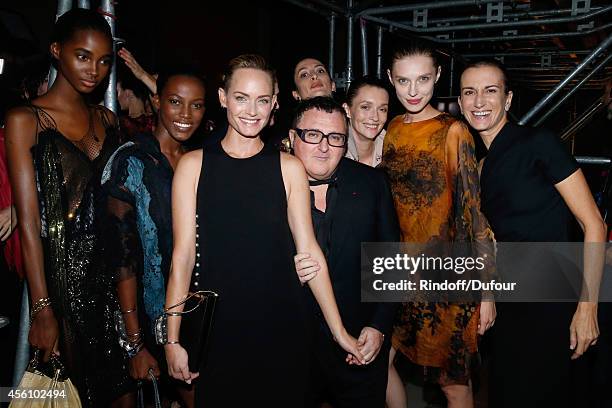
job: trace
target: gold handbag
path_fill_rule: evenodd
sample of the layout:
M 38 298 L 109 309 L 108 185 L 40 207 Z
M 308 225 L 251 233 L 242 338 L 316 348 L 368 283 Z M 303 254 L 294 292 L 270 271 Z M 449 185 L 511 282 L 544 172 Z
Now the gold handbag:
M 70 379 L 65 376 L 65 369 L 57 355 L 52 354 L 48 363 L 42 363 L 40 360 L 40 350 L 35 350 L 34 355 L 27 368 L 17 388 L 12 391 L 12 398 L 9 408 L 79 408 L 82 406 L 77 389 L 73 384 Z

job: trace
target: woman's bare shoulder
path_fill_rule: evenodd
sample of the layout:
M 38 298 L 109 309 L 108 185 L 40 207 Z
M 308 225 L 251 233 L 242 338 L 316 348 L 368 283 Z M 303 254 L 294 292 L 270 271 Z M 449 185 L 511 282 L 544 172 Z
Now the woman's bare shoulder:
M 26 106 L 14 107 L 6 113 L 6 138 L 8 143 L 19 142 L 21 141 L 34 143 L 36 136 L 37 123 L 38 123 L 37 113 L 30 107 Z
M 31 107 L 27 106 L 20 106 L 11 109 L 7 112 L 6 117 L 6 121 L 8 127 L 9 124 L 26 125 L 31 122 L 36 123 L 36 114 L 35 110 Z
M 181 157 L 180 161 L 181 163 L 185 162 L 185 165 L 189 165 L 200 164 L 201 161 L 203 157 L 203 149 L 199 149 L 193 150 L 186 153 Z
M 198 149 L 185 153 L 180 159 L 176 169 L 175 174 L 184 176 L 197 174 L 199 177 L 199 173 L 202 162 L 203 154 L 203 149 Z
M 291 172 L 289 173 L 297 172 L 304 173 L 304 168 L 302 162 L 296 157 L 288 153 L 280 152 L 281 162 L 281 166 L 284 172 Z

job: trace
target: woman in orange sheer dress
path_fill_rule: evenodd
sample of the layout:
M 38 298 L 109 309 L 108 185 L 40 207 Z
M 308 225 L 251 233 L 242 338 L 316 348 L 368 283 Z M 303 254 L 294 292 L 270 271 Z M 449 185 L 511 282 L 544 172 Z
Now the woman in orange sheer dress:
M 382 167 L 388 172 L 404 242 L 472 242 L 476 251 L 486 251 L 492 249 L 492 235 L 486 220 L 480 211 L 479 182 L 472 136 L 462 122 L 445 113 L 441 113 L 430 105 L 435 83 L 440 75 L 440 67 L 436 62 L 434 51 L 421 44 L 412 44 L 394 54 L 388 75 L 406 112 L 390 122 L 384 143 Z M 422 367 L 426 379 L 440 384 L 451 408 L 473 406 L 470 378 L 470 369 L 478 351 L 477 340 L 493 323 L 495 316 L 494 302 L 469 303 L 429 302 L 405 302 L 394 328 L 390 364 L 387 404 L 391 408 L 407 406 L 403 385 L 392 363 L 397 350 L 412 362 Z

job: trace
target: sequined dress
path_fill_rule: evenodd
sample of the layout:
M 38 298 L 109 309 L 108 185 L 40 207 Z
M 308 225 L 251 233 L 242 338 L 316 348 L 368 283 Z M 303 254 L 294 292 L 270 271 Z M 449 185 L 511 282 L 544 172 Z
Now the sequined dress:
M 37 143 L 32 149 L 39 205 L 44 262 L 47 287 L 60 332 L 59 343 L 60 356 L 68 371 L 68 375 L 78 389 L 83 406 L 108 406 L 112 400 L 125 393 L 132 385 L 127 373 L 124 356 L 118 344 L 116 333 L 112 324 L 112 312 L 117 305 L 109 276 L 104 271 L 104 253 L 99 241 L 98 216 L 100 212 L 100 177 L 103 166 L 116 145 L 117 132 L 106 111 L 99 107 L 90 107 L 90 130 L 94 128 L 94 121 L 102 121 L 106 136 L 103 140 L 90 131 L 79 141 L 73 142 L 60 133 L 52 117 L 40 108 L 31 106 L 38 120 Z

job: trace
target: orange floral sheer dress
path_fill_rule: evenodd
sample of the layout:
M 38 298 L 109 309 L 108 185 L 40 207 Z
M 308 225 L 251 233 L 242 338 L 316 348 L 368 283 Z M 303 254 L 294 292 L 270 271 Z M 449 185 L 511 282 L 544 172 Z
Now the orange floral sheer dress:
M 382 165 L 389 177 L 400 224 L 403 242 L 429 242 L 436 240 L 474 243 L 475 252 L 493 254 L 492 233 L 486 220 L 480 211 L 480 190 L 473 138 L 464 124 L 447 114 L 443 113 L 433 118 L 415 123 L 405 123 L 403 115 L 394 118 L 388 128 L 384 143 Z M 479 306 L 478 302 L 466 303 L 411 303 L 404 304 L 395 323 L 392 341 L 393 347 L 407 357 L 410 361 L 423 367 L 428 380 L 443 384 L 467 384 L 470 378 L 470 371 L 478 355 L 478 338 Z

